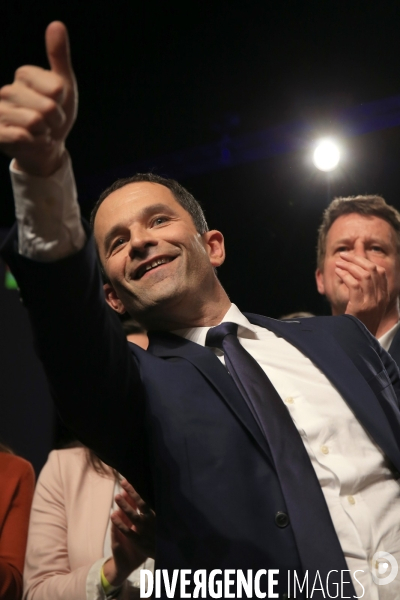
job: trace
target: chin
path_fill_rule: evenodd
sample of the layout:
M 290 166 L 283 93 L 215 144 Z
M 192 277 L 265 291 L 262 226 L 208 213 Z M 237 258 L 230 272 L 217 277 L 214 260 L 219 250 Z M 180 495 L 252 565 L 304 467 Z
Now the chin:
M 171 307 L 175 304 L 180 302 L 184 294 L 176 289 L 176 287 L 172 287 L 171 289 L 165 289 L 158 294 L 156 294 L 152 297 L 148 297 L 148 301 L 147 305 L 145 309 L 150 313 L 152 309 L 155 310 Z
M 335 299 L 335 301 L 334 302 L 330 302 L 332 310 L 332 314 L 336 316 L 337 315 L 341 315 L 345 313 L 347 307 L 348 301 L 348 299 Z

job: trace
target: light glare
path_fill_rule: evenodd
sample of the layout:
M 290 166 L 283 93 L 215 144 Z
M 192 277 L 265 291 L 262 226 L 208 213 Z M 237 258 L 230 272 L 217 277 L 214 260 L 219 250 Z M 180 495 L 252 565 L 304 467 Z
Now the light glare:
M 340 158 L 340 153 L 338 148 L 336 144 L 330 140 L 322 140 L 317 146 L 314 152 L 313 159 L 314 164 L 319 170 L 327 172 L 334 170 L 337 166 L 339 162 Z

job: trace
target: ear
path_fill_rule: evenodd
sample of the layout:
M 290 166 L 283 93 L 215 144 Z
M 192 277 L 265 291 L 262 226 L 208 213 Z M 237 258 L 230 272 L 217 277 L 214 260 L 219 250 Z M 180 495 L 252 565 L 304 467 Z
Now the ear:
M 222 233 L 216 230 L 212 230 L 207 232 L 202 236 L 205 246 L 207 252 L 210 260 L 211 265 L 215 268 L 223 264 L 225 257 L 225 251 L 224 238 Z
M 317 287 L 318 292 L 322 295 L 326 295 L 325 294 L 324 275 L 322 270 L 318 268 L 317 268 L 315 272 L 315 276 Z
M 111 308 L 120 314 L 125 314 L 126 310 L 120 299 L 118 297 L 113 287 L 108 283 L 103 285 L 106 301 Z

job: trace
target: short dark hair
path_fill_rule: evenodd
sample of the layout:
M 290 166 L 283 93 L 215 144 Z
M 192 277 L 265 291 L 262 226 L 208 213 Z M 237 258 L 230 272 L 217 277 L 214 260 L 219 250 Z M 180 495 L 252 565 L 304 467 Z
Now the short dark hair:
M 102 192 L 92 210 L 90 218 L 91 227 L 93 228 L 96 215 L 99 208 L 103 201 L 113 192 L 129 184 L 139 182 L 148 182 L 163 185 L 169 189 L 177 202 L 189 213 L 197 230 L 201 235 L 207 232 L 209 228 L 206 221 L 204 213 L 199 203 L 188 190 L 187 190 L 174 179 L 166 178 L 160 176 L 152 173 L 138 173 L 133 176 L 125 178 L 119 179 Z
M 359 196 L 341 197 L 336 197 L 324 211 L 322 221 L 318 231 L 317 254 L 317 267 L 322 270 L 325 258 L 327 236 L 330 229 L 333 224 L 340 216 L 355 213 L 364 216 L 375 216 L 387 221 L 395 231 L 398 251 L 400 255 L 400 213 L 394 207 L 387 204 L 383 197 L 376 195 L 357 195 Z

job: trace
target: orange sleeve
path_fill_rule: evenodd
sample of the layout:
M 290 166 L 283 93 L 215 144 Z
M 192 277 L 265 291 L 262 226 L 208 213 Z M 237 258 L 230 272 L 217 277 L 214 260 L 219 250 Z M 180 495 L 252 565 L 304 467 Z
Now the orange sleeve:
M 9 493 L 9 502 L 0 533 L 0 600 L 20 600 L 22 596 L 22 577 L 28 530 L 30 511 L 34 490 L 35 479 L 33 469 L 29 462 L 14 456 L 12 457 L 19 460 L 14 462 L 12 472 L 5 482 L 1 481 L 1 487 Z

